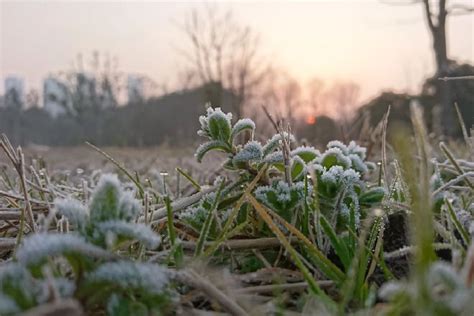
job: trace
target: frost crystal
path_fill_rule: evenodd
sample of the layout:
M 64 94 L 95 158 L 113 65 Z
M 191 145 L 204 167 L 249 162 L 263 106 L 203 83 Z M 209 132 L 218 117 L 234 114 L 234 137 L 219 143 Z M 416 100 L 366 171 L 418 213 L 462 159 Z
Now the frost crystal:
M 262 159 L 262 147 L 260 143 L 256 141 L 252 141 L 245 144 L 244 148 L 240 151 L 234 156 L 233 161 L 234 163 L 245 162 L 254 161 L 258 161 Z
M 144 290 L 150 294 L 162 294 L 169 282 L 172 273 L 171 271 L 156 264 L 146 263 L 141 263 L 126 261 L 122 261 L 118 262 L 112 262 L 103 264 L 97 269 L 88 275 L 87 280 L 93 283 L 109 283 L 128 291 L 132 289 Z
M 108 221 L 99 223 L 96 227 L 98 231 L 107 237 L 114 240 L 118 237 L 125 237 L 131 239 L 135 239 L 141 242 L 149 249 L 155 249 L 159 246 L 161 241 L 160 237 L 156 234 L 147 226 L 143 224 L 133 223 L 129 223 L 122 221 Z

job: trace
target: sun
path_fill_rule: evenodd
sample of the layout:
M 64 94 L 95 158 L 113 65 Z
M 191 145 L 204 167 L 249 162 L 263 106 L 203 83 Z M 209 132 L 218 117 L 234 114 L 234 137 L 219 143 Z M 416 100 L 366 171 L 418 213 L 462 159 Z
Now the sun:
M 316 122 L 316 116 L 312 115 L 310 115 L 306 117 L 305 121 L 307 125 L 314 125 Z

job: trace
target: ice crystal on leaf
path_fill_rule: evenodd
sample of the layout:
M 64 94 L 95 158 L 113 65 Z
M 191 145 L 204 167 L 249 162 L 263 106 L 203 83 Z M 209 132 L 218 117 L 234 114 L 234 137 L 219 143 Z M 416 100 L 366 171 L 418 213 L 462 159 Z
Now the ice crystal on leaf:
M 233 127 L 231 133 L 231 139 L 234 139 L 235 137 L 236 136 L 242 132 L 247 130 L 252 132 L 252 136 L 255 129 L 255 124 L 252 120 L 248 118 L 244 118 L 237 121 Z
M 291 151 L 291 156 L 299 156 L 305 163 L 309 163 L 313 161 L 317 158 L 321 156 L 321 153 L 313 147 L 307 146 L 301 146 Z
M 0 268 L 0 293 L 9 296 L 18 296 L 16 297 L 11 297 L 17 300 L 21 300 L 24 302 L 29 302 L 30 304 L 35 301 L 34 294 L 35 286 L 34 281 L 29 271 L 24 267 L 16 263 L 9 263 Z
M 334 148 L 338 148 L 343 155 L 347 155 L 349 153 L 348 150 L 347 146 L 340 141 L 336 140 L 334 140 L 329 142 L 328 141 L 327 148 L 328 150 Z
M 93 256 L 100 257 L 107 254 L 104 250 L 87 242 L 85 239 L 77 235 L 71 233 L 67 234 L 59 234 L 37 233 L 26 238 L 24 242 L 17 252 L 16 257 L 19 262 L 24 265 L 27 266 L 39 264 L 52 257 L 65 255 L 66 254 L 77 254 L 87 256 Z
M 100 178 L 99 182 L 92 195 L 90 206 L 90 220 L 93 222 L 97 222 L 117 219 L 129 221 L 135 218 L 139 213 L 141 208 L 139 202 L 134 197 L 132 192 L 124 190 L 116 175 L 106 174 Z
M 8 296 L 4 295 L 5 294 L 0 293 L 0 315 L 6 315 L 19 313 L 21 310 L 20 308 L 14 300 Z
M 138 200 L 134 198 L 134 193 L 130 191 L 123 191 L 120 196 L 118 207 L 118 218 L 127 221 L 131 221 L 135 219 L 139 214 L 141 210 L 141 206 Z
M 78 230 L 83 231 L 89 220 L 89 215 L 86 207 L 79 201 L 71 198 L 65 199 L 58 199 L 54 202 L 59 214 L 65 216 L 71 224 L 75 226 Z
M 120 261 L 118 262 L 111 262 L 103 264 L 94 271 L 87 275 L 87 279 L 89 283 L 109 284 L 127 291 L 134 290 L 141 290 L 149 294 L 162 294 L 166 289 L 173 272 L 156 264 L 146 263 L 142 263 L 127 261 Z
M 122 192 L 121 184 L 116 175 L 106 174 L 102 175 L 91 197 L 91 202 L 89 206 L 90 210 L 90 218 L 92 222 L 97 222 L 119 218 L 119 202 Z
M 200 116 L 199 119 L 202 128 L 198 131 L 198 135 L 202 136 L 207 137 L 212 140 L 218 140 L 226 142 L 228 141 L 231 133 L 231 124 L 232 114 L 228 113 L 226 114 L 222 112 L 221 108 L 215 108 L 209 107 L 207 110 L 207 116 Z
M 272 164 L 281 163 L 285 162 L 284 161 L 283 153 L 281 151 L 277 151 L 269 154 L 265 157 L 264 162 Z
M 160 237 L 147 226 L 142 224 L 134 223 L 129 223 L 122 221 L 105 221 L 97 224 L 96 229 L 99 234 L 98 238 L 104 237 L 108 240 L 109 246 L 113 246 L 118 239 L 128 239 L 137 240 L 144 244 L 148 249 L 155 249 L 159 246 L 161 241 Z
M 233 159 L 234 164 L 244 162 L 259 161 L 262 159 L 263 155 L 262 147 L 260 143 L 256 141 L 251 141 L 244 145 L 243 149 L 236 154 Z
M 366 158 L 366 153 L 367 149 L 364 147 L 359 146 L 355 141 L 350 141 L 349 145 L 347 146 L 348 154 L 354 154 L 358 156 L 361 160 L 365 160 Z
M 45 303 L 53 299 L 51 291 L 51 286 L 54 286 L 55 289 L 60 296 L 60 297 L 65 298 L 72 297 L 76 288 L 75 284 L 71 281 L 65 278 L 54 278 L 50 279 L 42 280 L 38 285 L 36 299 L 39 304 Z
M 209 141 L 202 144 L 198 147 L 194 155 L 196 158 L 198 162 L 202 162 L 203 157 L 210 151 L 212 150 L 216 150 L 226 152 L 230 151 L 229 150 L 229 146 L 224 142 L 217 140 L 215 141 Z
M 346 156 L 339 147 L 332 147 L 324 152 L 321 156 L 320 161 L 321 165 L 322 165 L 327 168 L 331 168 L 333 166 L 340 166 L 344 168 L 350 168 L 352 164 L 351 159 Z
M 287 218 L 291 211 L 304 202 L 305 196 L 311 195 L 312 190 L 312 186 L 308 185 L 308 192 L 306 192 L 304 182 L 297 182 L 291 185 L 282 180 L 273 182 L 270 186 L 261 186 L 254 190 L 255 195 L 258 200 Z
M 280 147 L 282 140 L 282 135 L 280 134 L 275 134 L 271 139 L 267 141 L 267 142 L 263 147 L 263 156 L 266 156 L 271 153 L 275 150 Z M 284 131 L 283 136 L 288 139 L 290 143 L 294 143 L 296 141 L 295 137 L 291 134 L 285 133 Z
M 363 174 L 367 173 L 369 169 L 368 168 L 366 164 L 365 164 L 360 156 L 355 154 L 349 154 L 348 157 L 351 161 L 351 167 L 360 173 Z

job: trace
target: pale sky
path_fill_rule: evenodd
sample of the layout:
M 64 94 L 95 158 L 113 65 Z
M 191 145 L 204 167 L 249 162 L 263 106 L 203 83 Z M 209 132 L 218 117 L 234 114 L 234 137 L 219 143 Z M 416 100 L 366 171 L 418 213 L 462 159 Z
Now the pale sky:
M 330 82 L 336 80 L 350 80 L 358 83 L 362 88 L 362 97 L 366 99 L 377 94 L 381 89 L 416 92 L 424 78 L 433 73 L 433 60 L 430 35 L 426 26 L 421 5 L 393 6 L 385 4 L 380 0 L 306 1 L 308 2 L 284 1 L 218 1 L 220 6 L 232 9 L 236 18 L 260 34 L 262 48 L 274 63 L 286 69 L 295 76 L 304 79 L 317 77 Z M 172 87 L 178 69 L 183 62 L 175 47 L 180 45 L 183 36 L 177 25 L 193 7 L 201 7 L 203 3 L 191 2 L 127 1 L 8 1 L 0 0 L 0 93 L 4 91 L 3 80 L 5 76 L 13 74 L 24 78 L 26 89 L 40 89 L 42 79 L 51 73 L 70 69 L 71 63 L 79 52 L 88 57 L 94 49 L 118 57 L 121 71 L 147 75 L 159 83 L 168 81 Z M 449 54 L 451 58 L 474 63 L 474 15 L 451 17 L 448 22 Z M 473 0 L 465 0 L 460 2 L 474 5 Z

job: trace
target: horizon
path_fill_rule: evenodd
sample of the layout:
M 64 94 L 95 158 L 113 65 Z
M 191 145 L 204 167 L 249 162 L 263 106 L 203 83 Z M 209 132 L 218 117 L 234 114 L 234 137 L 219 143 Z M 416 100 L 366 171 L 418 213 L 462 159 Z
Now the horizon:
M 223 9 L 231 9 L 237 21 L 244 25 L 248 25 L 260 36 L 262 51 L 278 67 L 283 68 L 299 80 L 309 80 L 314 77 L 329 83 L 337 81 L 353 81 L 361 86 L 360 102 L 373 98 L 382 91 L 389 90 L 399 92 L 416 93 L 424 79 L 433 74 L 434 66 L 430 35 L 424 20 L 421 5 L 401 6 L 391 6 L 376 0 L 362 1 L 272 2 L 237 2 L 219 1 L 217 5 Z M 68 70 L 78 53 L 87 57 L 95 50 L 118 59 L 120 71 L 129 74 L 141 74 L 149 77 L 159 84 L 175 85 L 178 70 L 183 60 L 176 48 L 182 35 L 178 26 L 192 8 L 203 7 L 202 2 L 195 1 L 174 3 L 164 2 L 74 2 L 68 1 L 32 2 L 18 2 L 2 1 L 0 5 L 1 14 L 0 71 L 1 84 L 0 95 L 4 92 L 3 80 L 11 74 L 23 78 L 26 92 L 34 88 L 41 94 L 42 80 L 49 75 Z M 448 21 L 449 57 L 462 62 L 474 63 L 473 36 L 474 21 L 470 15 L 451 17 Z M 18 38 L 18 30 L 22 30 L 20 41 Z

